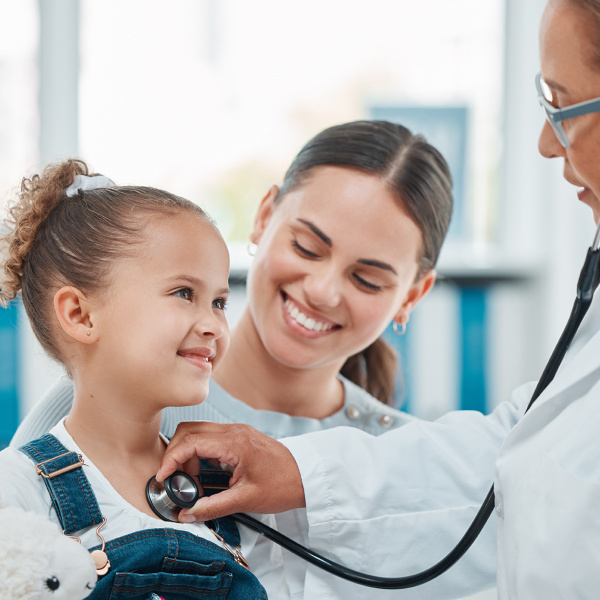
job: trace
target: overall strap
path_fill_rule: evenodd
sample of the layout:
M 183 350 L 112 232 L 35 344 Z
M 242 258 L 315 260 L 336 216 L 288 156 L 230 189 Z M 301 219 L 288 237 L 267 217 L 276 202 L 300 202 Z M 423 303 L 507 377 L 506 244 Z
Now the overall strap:
M 94 493 L 82 468 L 84 464 L 82 456 L 64 447 L 54 435 L 46 434 L 18 449 L 28 456 L 35 464 L 37 474 L 42 477 L 50 495 L 53 506 L 58 516 L 65 533 L 70 535 L 78 531 L 103 522 L 103 518 Z
M 218 467 L 213 466 L 209 461 L 201 458 L 200 465 L 199 480 L 203 487 L 204 494 L 207 496 L 212 495 L 228 488 L 230 478 L 231 474 Z M 242 544 L 237 524 L 231 517 L 224 517 L 219 519 L 215 519 L 211 521 L 209 527 L 214 530 L 231 546 L 238 547 Z

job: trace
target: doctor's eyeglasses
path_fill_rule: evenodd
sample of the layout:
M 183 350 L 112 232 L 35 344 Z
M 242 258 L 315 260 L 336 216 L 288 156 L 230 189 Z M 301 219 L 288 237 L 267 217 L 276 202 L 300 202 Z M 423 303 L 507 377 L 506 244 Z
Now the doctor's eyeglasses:
M 596 113 L 600 112 L 600 98 L 593 99 L 579 103 L 563 108 L 556 108 L 553 104 L 553 95 L 551 89 L 542 78 L 541 73 L 537 73 L 535 81 L 540 105 L 544 108 L 548 120 L 554 132 L 562 146 L 567 148 L 571 145 L 562 123 L 563 121 L 574 117 L 592 113 Z

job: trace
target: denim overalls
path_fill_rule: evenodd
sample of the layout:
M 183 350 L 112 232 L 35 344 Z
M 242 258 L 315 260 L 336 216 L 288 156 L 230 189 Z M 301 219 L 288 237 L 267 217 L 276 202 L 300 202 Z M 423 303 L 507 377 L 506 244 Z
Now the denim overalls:
M 99 577 L 97 585 L 88 599 L 133 600 L 147 600 L 158 597 L 168 600 L 184 600 L 216 598 L 231 600 L 264 600 L 268 596 L 256 577 L 245 567 L 237 563 L 225 549 L 190 533 L 166 527 L 140 531 L 108 541 L 104 548 L 111 565 L 108 573 Z M 38 472 L 44 479 L 65 534 L 70 535 L 87 528 L 100 526 L 104 519 L 83 468 L 81 456 L 67 449 L 53 435 L 47 434 L 18 449 L 35 463 Z M 213 528 L 231 548 L 240 545 L 239 533 L 233 520 L 226 518 L 212 521 Z M 89 551 L 103 549 L 101 544 Z

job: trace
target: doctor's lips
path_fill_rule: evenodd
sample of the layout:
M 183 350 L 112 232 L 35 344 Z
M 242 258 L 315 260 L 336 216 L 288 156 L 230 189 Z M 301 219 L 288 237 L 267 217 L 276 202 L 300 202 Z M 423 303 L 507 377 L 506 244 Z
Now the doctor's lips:
M 325 321 L 321 319 L 308 316 L 302 311 L 306 309 L 301 309 L 283 292 L 282 292 L 285 308 L 289 316 L 297 323 L 309 331 L 322 332 L 326 332 L 335 329 L 339 329 L 341 326 L 330 321 Z
M 590 189 L 580 183 L 565 163 L 565 167 L 563 171 L 563 178 L 570 184 L 576 188 L 578 198 L 581 199 Z
M 588 188 L 579 186 L 578 188 L 577 186 L 577 196 L 579 200 L 582 200 L 585 196 L 589 190 Z
M 207 368 L 212 362 L 216 354 L 214 350 L 204 347 L 199 347 L 197 348 L 190 348 L 178 350 L 177 354 L 189 362 L 200 368 Z

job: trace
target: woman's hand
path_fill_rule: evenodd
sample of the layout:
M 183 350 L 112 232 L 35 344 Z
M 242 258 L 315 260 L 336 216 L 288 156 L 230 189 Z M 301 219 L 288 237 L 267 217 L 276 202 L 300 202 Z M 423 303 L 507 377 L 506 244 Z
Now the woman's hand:
M 238 512 L 275 513 L 305 506 L 304 492 L 299 470 L 293 457 L 287 448 L 272 438 L 247 425 L 239 424 L 220 424 L 209 422 L 181 422 L 167 448 L 156 478 L 160 483 L 176 470 L 183 470 L 189 473 L 198 473 L 198 462 L 200 458 L 211 459 L 219 463 L 229 465 L 233 470 L 228 489 L 211 496 L 200 498 L 193 508 L 181 511 L 179 518 L 181 522 L 206 521 Z

